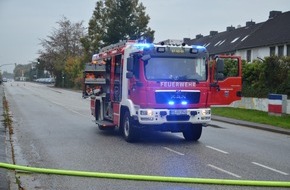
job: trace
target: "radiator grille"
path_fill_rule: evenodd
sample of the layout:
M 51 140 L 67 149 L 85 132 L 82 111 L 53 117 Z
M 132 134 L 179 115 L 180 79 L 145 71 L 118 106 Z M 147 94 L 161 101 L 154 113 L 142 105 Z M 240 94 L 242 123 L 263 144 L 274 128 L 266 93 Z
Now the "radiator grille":
M 198 91 L 178 91 L 179 90 L 175 91 L 157 92 L 155 92 L 155 97 L 156 103 L 162 104 L 166 104 L 169 102 L 173 102 L 176 104 L 181 104 L 182 102 L 186 102 L 189 104 L 195 104 L 199 103 L 200 99 L 200 92 Z

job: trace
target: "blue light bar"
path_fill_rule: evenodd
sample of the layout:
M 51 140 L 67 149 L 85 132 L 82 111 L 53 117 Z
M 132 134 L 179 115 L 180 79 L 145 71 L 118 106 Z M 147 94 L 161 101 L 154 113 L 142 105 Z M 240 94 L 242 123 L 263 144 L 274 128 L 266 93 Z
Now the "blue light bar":
M 151 44 L 145 43 L 138 43 L 133 45 L 135 46 L 133 47 L 136 47 L 141 50 L 143 50 L 145 48 L 150 48 L 151 46 Z
M 170 105 L 174 105 L 174 102 L 173 101 L 169 101 L 168 104 Z
M 203 46 L 198 46 L 200 45 L 196 46 L 195 47 L 195 48 L 200 49 L 205 49 L 205 47 Z

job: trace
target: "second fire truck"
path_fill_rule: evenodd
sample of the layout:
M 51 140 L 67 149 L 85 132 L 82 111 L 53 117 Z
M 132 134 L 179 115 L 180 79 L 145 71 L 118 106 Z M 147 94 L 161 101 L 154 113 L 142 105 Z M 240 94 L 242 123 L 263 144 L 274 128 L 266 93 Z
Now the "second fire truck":
M 125 41 L 105 47 L 97 54 L 93 55 L 92 62 L 87 64 L 84 73 L 84 84 L 83 97 L 91 97 L 91 114 L 95 117 L 95 122 L 101 130 L 119 129 L 122 133 L 126 141 L 131 142 L 137 140 L 145 129 L 161 131 L 182 132 L 185 139 L 189 141 L 195 141 L 199 139 L 202 133 L 202 129 L 207 123 L 211 121 L 211 111 L 210 106 L 215 105 L 226 105 L 241 99 L 241 61 L 240 57 L 223 55 L 217 56 L 210 62 L 209 55 L 205 47 L 200 46 L 155 44 L 139 43 L 136 41 Z M 225 65 L 226 61 L 230 66 Z

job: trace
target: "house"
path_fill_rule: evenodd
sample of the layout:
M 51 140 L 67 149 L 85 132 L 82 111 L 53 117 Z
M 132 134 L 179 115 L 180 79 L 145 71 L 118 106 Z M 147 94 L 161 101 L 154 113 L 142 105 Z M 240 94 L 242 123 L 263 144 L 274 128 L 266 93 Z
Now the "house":
M 290 56 L 290 11 L 282 13 L 281 11 L 271 11 L 268 20 L 260 23 L 256 23 L 252 21 L 248 21 L 244 27 L 238 26 L 237 28 L 232 26 L 227 27 L 226 31 L 222 32 L 214 31 L 210 31 L 209 36 L 197 35 L 195 39 L 184 38 L 184 43 L 192 45 L 200 45 L 205 46 L 208 50 L 211 56 L 219 54 L 232 54 L 241 56 L 241 58 L 250 62 L 256 59 L 262 59 L 267 56 L 273 55 L 284 56 Z

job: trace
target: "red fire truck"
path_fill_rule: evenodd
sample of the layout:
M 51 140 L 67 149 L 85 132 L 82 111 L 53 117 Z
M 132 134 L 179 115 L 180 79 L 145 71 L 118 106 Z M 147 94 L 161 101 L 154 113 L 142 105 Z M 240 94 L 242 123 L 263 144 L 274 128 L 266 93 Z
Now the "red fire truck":
M 84 86 L 83 97 L 91 97 L 91 113 L 95 118 L 95 122 L 101 130 L 119 129 L 123 134 L 124 138 L 127 142 L 132 142 L 138 139 L 145 129 L 161 131 L 182 132 L 185 139 L 189 141 L 197 141 L 200 137 L 202 133 L 202 129 L 207 123 L 211 121 L 211 111 L 210 106 L 215 105 L 226 105 L 241 99 L 241 61 L 240 57 L 223 55 L 217 56 L 210 62 L 209 55 L 205 47 L 201 46 L 187 45 L 174 45 L 138 43 L 138 41 L 125 41 L 105 47 L 97 54 L 93 55 L 92 62 L 87 64 L 84 73 Z

